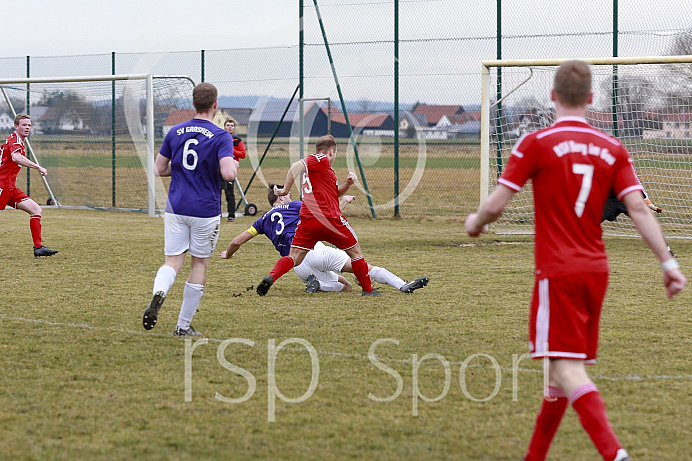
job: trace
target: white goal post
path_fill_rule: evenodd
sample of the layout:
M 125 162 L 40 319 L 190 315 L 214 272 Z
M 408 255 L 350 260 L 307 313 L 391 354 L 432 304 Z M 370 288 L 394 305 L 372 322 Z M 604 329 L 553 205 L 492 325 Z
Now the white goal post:
M 587 120 L 597 128 L 619 138 L 629 150 L 639 177 L 651 200 L 664 211 L 657 217 L 667 238 L 692 238 L 692 95 L 689 90 L 692 85 L 692 56 L 652 56 L 620 58 L 582 58 L 592 69 L 594 100 L 587 113 Z M 548 126 L 554 122 L 554 111 L 550 97 L 555 69 L 564 61 L 575 58 L 558 59 L 510 60 L 487 60 L 482 63 L 480 201 L 484 200 L 495 187 L 516 139 L 525 133 Z M 516 234 L 533 234 L 533 208 L 532 187 L 528 184 L 514 198 L 501 217 L 491 228 L 495 233 Z M 603 222 L 604 235 L 635 236 L 637 231 L 627 216 L 621 214 L 615 222 Z
M 47 167 L 50 172 L 44 181 L 48 196 L 47 202 L 59 206 L 146 211 L 150 217 L 157 213 L 157 183 L 163 184 L 160 178 L 154 177 L 155 137 L 162 137 L 168 114 L 191 110 L 192 91 L 195 82 L 187 76 L 166 76 L 146 74 L 111 75 L 0 79 L 0 125 L 7 131 L 7 121 L 14 119 L 17 113 L 29 113 L 32 119 L 32 132 L 27 141 L 27 153 L 35 162 Z M 40 180 L 31 173 L 18 177 L 18 185 L 29 188 Z M 158 187 L 158 195 L 165 195 L 164 187 Z M 166 199 L 158 197 L 159 202 Z

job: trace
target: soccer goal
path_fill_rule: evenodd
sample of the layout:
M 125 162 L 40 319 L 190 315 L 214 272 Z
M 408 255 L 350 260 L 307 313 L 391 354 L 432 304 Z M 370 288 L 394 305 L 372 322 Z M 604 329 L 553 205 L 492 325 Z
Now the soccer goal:
M 659 57 L 582 59 L 590 64 L 593 76 L 594 101 L 587 114 L 588 121 L 597 128 L 619 138 L 629 150 L 639 177 L 651 200 L 664 211 L 657 217 L 667 238 L 692 238 L 692 93 L 688 90 L 692 84 L 692 56 L 665 56 Z M 483 61 L 482 74 L 481 171 L 481 201 L 495 188 L 515 142 L 523 134 L 553 124 L 554 114 L 550 93 L 556 68 L 567 59 L 543 59 L 539 60 L 505 60 Z M 514 198 L 501 217 L 491 228 L 494 232 L 510 234 L 533 234 L 533 208 L 532 187 L 528 184 Z M 636 236 L 636 231 L 629 217 L 621 215 L 616 222 L 603 224 L 604 235 Z
M 193 80 L 185 76 L 159 76 L 148 74 L 74 77 L 7 79 L 0 79 L 0 135 L 7 137 L 12 131 L 16 113 L 29 113 L 32 121 L 32 130 L 27 143 L 27 156 L 48 169 L 48 175 L 42 178 L 33 168 L 19 174 L 17 185 L 40 204 L 68 207 L 144 211 L 153 216 L 166 205 L 166 181 L 154 176 L 155 144 L 160 144 L 169 127 L 193 117 L 192 98 Z

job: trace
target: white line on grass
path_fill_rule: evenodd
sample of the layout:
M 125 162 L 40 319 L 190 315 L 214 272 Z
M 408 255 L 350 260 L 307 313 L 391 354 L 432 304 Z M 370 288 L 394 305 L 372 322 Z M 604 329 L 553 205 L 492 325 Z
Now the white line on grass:
M 30 323 L 52 326 L 70 327 L 95 331 L 107 331 L 137 335 L 141 336 L 172 337 L 172 335 L 130 330 L 112 327 L 100 327 L 83 324 L 56 322 L 40 319 L 31 319 L 9 316 L 0 313 L 0 319 L 19 322 Z M 592 377 L 597 380 L 622 381 L 673 380 L 692 380 L 692 375 L 659 375 L 639 376 L 635 375 L 619 376 L 614 377 L 597 374 Z M 369 359 L 369 357 L 361 354 L 346 354 L 337 352 L 317 351 L 318 355 L 360 359 Z M 406 363 L 412 363 L 412 359 L 398 359 L 378 357 L 379 361 Z M 542 369 L 523 368 L 519 367 L 517 371 L 536 373 L 543 373 Z M 304 348 L 288 346 L 283 349 L 287 350 L 305 351 Z M 206 337 L 208 341 L 221 343 L 225 340 Z M 450 365 L 462 365 L 463 362 L 448 361 Z M 507 367 L 501 367 L 502 371 L 512 372 L 514 369 Z M 470 365 L 469 368 L 489 368 L 484 366 Z

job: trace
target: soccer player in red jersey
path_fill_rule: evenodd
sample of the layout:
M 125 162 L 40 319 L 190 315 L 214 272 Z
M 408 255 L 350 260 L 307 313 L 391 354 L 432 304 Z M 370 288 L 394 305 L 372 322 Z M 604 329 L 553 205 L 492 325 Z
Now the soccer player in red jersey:
M 486 225 L 498 218 L 511 198 L 530 178 L 533 184 L 535 219 L 535 281 L 530 314 L 529 345 L 532 358 L 549 359 L 549 386 L 537 417 L 533 436 L 524 459 L 528 461 L 545 459 L 551 442 L 568 404 L 574 408 L 582 425 L 605 461 L 629 459 L 610 426 L 602 398 L 586 371 L 585 365 L 596 362 L 600 313 L 607 286 L 609 268 L 600 225 L 605 204 L 611 191 L 625 204 L 629 215 L 647 244 L 661 263 L 664 284 L 669 298 L 682 291 L 687 282 L 676 261 L 669 253 L 658 224 L 641 197 L 642 187 L 635 175 L 627 149 L 616 139 L 590 126 L 586 120 L 586 111 L 593 98 L 590 68 L 584 61 L 570 60 L 560 65 L 555 75 L 551 98 L 555 104 L 556 121 L 552 126 L 523 136 L 518 141 L 496 188 L 474 213 L 467 217 L 464 225 L 469 236 L 477 237 Z
M 30 229 L 33 241 L 34 251 L 34 256 L 53 256 L 58 250 L 50 249 L 42 245 L 42 227 L 41 223 L 42 209 L 37 203 L 26 195 L 23 191 L 16 187 L 16 179 L 22 166 L 38 170 L 43 177 L 47 175 L 46 169 L 26 158 L 26 154 L 24 142 L 31 129 L 31 120 L 28 114 L 19 114 L 15 117 L 14 124 L 15 130 L 0 148 L 0 211 L 9 206 L 30 213 Z
M 342 214 L 339 205 L 339 199 L 355 181 L 355 173 L 349 173 L 344 184 L 338 184 L 335 173 L 330 164 L 337 155 L 337 145 L 333 136 L 325 135 L 317 140 L 315 153 L 292 164 L 287 174 L 283 188 L 274 187 L 275 195 L 280 196 L 287 195 L 296 179 L 302 175 L 301 185 L 303 196 L 303 204 L 300 211 L 300 220 L 294 236 L 289 254 L 279 259 L 270 273 L 259 283 L 256 292 L 263 297 L 276 280 L 302 262 L 306 255 L 318 241 L 326 241 L 345 251 L 350 256 L 353 272 L 361 286 L 363 296 L 378 296 L 382 294 L 372 288 L 367 264 L 360 248 L 356 234 Z

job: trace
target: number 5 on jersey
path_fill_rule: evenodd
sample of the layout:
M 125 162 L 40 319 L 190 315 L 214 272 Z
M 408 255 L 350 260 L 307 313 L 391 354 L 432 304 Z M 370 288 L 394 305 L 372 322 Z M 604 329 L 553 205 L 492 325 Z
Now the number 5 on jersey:
M 313 189 L 311 183 L 307 174 L 303 173 L 302 177 L 302 181 L 303 185 L 307 184 L 307 186 L 303 188 L 304 193 L 307 194 L 311 193 Z
M 592 180 L 595 166 L 587 164 L 578 164 L 576 163 L 572 165 L 572 172 L 576 174 L 583 175 L 583 177 L 580 189 L 574 208 L 576 215 L 580 218 L 583 214 L 585 208 L 585 204 L 589 196 L 592 185 Z

